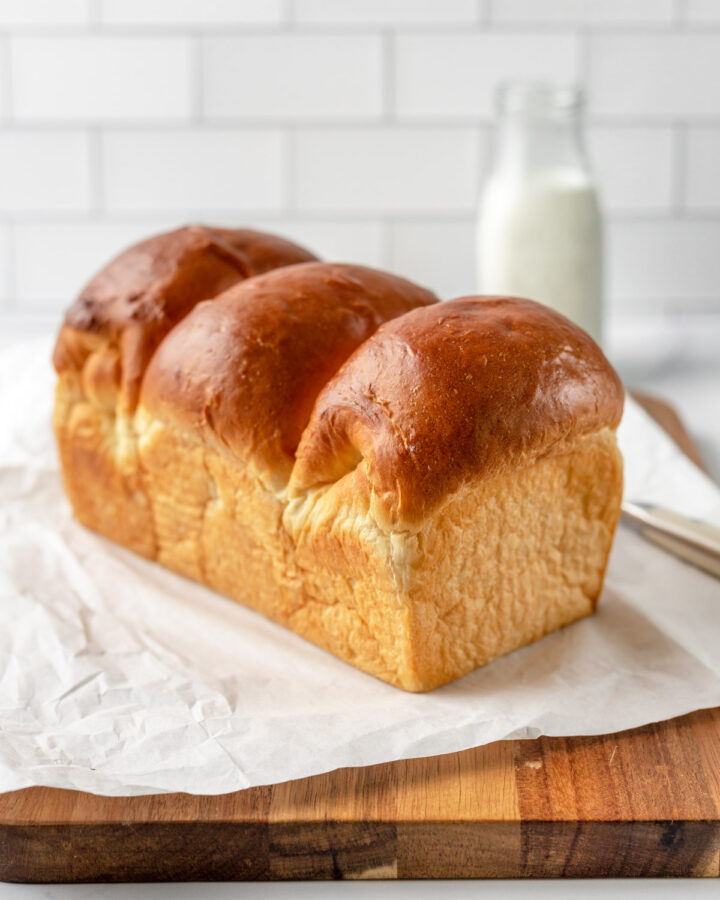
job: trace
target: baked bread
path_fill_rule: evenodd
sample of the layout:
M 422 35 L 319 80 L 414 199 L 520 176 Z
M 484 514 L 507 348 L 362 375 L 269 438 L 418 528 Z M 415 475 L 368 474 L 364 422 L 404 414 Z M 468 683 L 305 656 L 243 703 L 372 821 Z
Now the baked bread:
M 67 312 L 52 358 L 58 375 L 54 420 L 65 487 L 80 522 L 149 557 L 154 557 L 153 523 L 139 467 L 133 423 L 142 378 L 152 354 L 166 334 L 200 301 L 213 297 L 234 284 L 277 267 L 314 260 L 314 254 L 282 238 L 250 230 L 188 226 L 144 240 L 121 253 L 90 281 Z
M 155 329 L 140 361 L 118 351 L 118 338 L 137 326 L 129 305 L 113 299 L 128 292 L 119 273 L 89 320 L 73 307 L 58 340 L 56 426 L 66 487 L 80 522 L 259 611 L 365 671 L 412 692 L 434 688 L 594 611 L 621 506 L 622 464 L 615 438 L 624 400 L 620 381 L 592 338 L 565 318 L 527 299 L 468 297 L 439 304 L 432 293 L 401 278 L 359 266 L 303 261 L 224 285 L 213 299 L 187 301 L 159 339 Z M 148 264 L 142 295 L 155 295 L 154 269 Z

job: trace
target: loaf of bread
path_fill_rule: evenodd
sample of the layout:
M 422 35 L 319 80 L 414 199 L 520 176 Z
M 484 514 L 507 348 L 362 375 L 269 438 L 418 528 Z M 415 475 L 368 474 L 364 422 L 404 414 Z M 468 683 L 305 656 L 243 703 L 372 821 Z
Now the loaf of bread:
M 431 690 L 595 610 L 620 509 L 623 467 L 615 438 L 624 400 L 620 381 L 592 338 L 567 319 L 528 299 L 468 297 L 440 303 L 430 291 L 395 276 L 360 266 L 317 262 L 304 249 L 260 233 L 192 227 L 151 239 L 124 253 L 95 278 L 71 308 L 59 336 L 54 357 L 58 375 L 55 424 L 66 490 L 81 523 L 264 614 L 368 673 L 410 691 Z

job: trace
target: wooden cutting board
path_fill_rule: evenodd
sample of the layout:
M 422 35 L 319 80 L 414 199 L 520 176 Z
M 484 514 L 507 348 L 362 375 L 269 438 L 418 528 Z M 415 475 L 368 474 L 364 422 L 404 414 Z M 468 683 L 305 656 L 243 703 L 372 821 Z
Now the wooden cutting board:
M 674 720 L 606 736 L 504 741 L 464 752 L 334 772 L 305 779 L 213 797 L 179 794 L 129 798 L 105 798 L 74 791 L 32 788 L 0 796 L 0 880 L 42 882 L 275 879 L 662 876 L 716 876 L 720 874 L 720 709 L 697 712 Z M 699 462 L 695 449 L 672 409 L 650 398 L 639 398 L 690 455 Z

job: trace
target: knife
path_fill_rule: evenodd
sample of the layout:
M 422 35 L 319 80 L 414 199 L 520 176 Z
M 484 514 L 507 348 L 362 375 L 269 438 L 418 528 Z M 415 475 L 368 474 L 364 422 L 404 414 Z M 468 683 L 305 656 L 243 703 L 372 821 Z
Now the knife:
M 624 501 L 622 505 L 623 519 L 645 537 L 671 553 L 720 579 L 720 529 L 709 524 L 651 504 Z

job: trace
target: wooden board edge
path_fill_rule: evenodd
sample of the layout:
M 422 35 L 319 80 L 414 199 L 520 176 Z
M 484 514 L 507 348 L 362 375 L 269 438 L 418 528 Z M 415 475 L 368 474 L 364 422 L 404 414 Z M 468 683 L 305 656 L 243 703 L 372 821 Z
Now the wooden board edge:
M 42 883 L 109 882 L 449 879 L 466 878 L 534 878 L 717 877 L 720 873 L 720 823 L 711 821 L 681 822 L 536 822 L 520 823 L 365 823 L 220 824 L 184 825 L 155 823 L 138 825 L 3 827 L 0 831 L 0 881 Z

